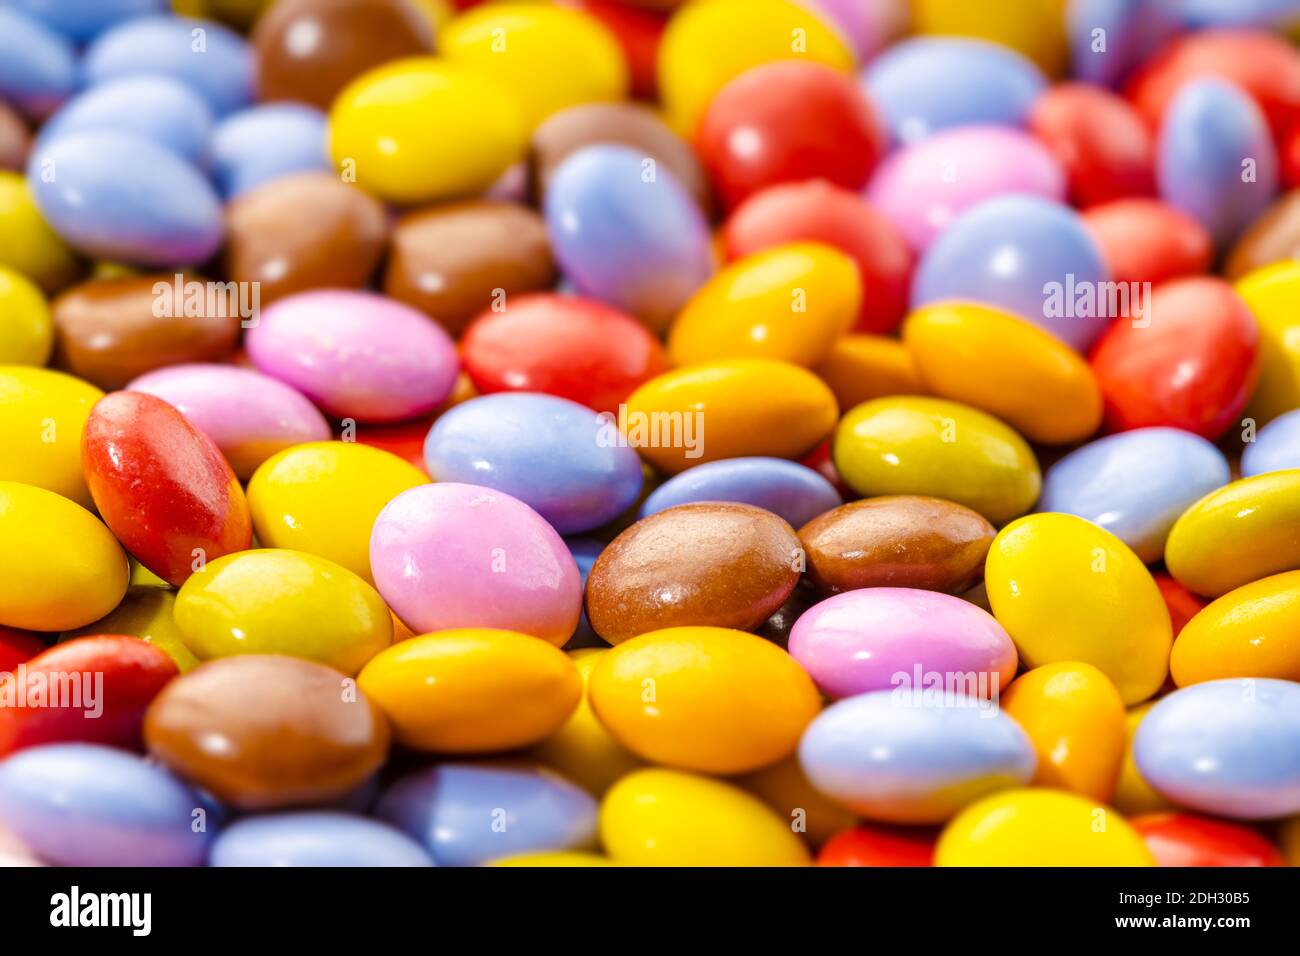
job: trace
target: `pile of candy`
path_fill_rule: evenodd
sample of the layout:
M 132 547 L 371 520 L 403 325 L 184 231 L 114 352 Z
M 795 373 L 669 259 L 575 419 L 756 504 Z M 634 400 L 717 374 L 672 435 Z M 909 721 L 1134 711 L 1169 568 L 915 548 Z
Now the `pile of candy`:
M 0 861 L 60 865 L 1282 865 L 1300 856 L 1300 188 L 1300 1 L 1286 0 L 583 0 L 489 3 L 406 0 L 0 0 Z

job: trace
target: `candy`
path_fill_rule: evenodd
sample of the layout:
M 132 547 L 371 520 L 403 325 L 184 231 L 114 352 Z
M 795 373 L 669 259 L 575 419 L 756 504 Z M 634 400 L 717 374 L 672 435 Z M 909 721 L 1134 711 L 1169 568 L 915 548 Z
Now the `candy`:
M 1205 439 L 1177 428 L 1149 427 L 1104 437 L 1078 448 L 1053 464 L 1046 472 L 1039 510 L 1079 515 L 1115 534 L 1146 563 L 1158 561 L 1164 554 L 1166 538 L 1180 515 L 1200 498 L 1230 481 L 1230 467 L 1221 452 Z
M 21 170 L 25 168 L 28 154 L 31 146 L 31 135 L 23 118 L 10 106 L 0 103 L 0 172 Z
M 1241 460 L 1242 477 L 1251 477 L 1269 472 L 1300 468 L 1300 409 L 1280 416 L 1260 431 L 1254 442 L 1247 445 Z
M 82 267 L 76 254 L 43 219 L 23 175 L 0 170 L 0 264 L 24 275 L 48 294 L 65 286 L 78 276 Z
M 486 865 L 497 867 L 572 867 L 611 866 L 615 865 L 605 858 L 596 854 L 570 851 L 556 851 L 554 852 L 524 853 L 492 861 Z
M 993 613 L 1010 634 L 1026 667 L 1034 668 L 1060 661 L 1077 661 L 1093 665 L 1114 682 L 1125 704 L 1137 703 L 1154 695 L 1165 680 L 1172 637 L 1168 611 L 1149 572 L 1124 542 L 1095 524 L 1073 515 L 1046 513 L 1026 516 L 1002 529 L 991 547 L 985 570 L 985 582 Z
M 300 812 L 242 819 L 222 830 L 212 844 L 208 865 L 219 867 L 425 867 L 434 865 L 432 859 L 420 845 L 396 829 L 364 817 L 334 812 Z
M 837 339 L 815 372 L 832 390 L 840 408 L 849 409 L 877 398 L 899 395 L 923 395 L 927 392 L 919 379 L 911 353 L 904 344 L 894 339 L 877 335 L 853 334 Z
M 1108 867 L 1157 865 L 1139 833 L 1116 812 L 1099 806 L 1095 800 L 1055 790 L 1036 788 L 1007 790 L 969 806 L 944 829 L 935 848 L 935 866 L 1104 866 Z
M 118 604 L 126 590 L 128 577 L 126 557 L 111 533 L 89 512 L 60 495 L 36 486 L 0 480 L 0 564 L 7 572 L 0 576 L 0 625 L 43 631 L 55 631 L 79 627 L 101 618 Z
M 71 40 L 84 42 L 91 39 L 114 24 L 133 17 L 162 12 L 167 5 L 166 0 L 61 0 L 57 3 L 51 3 L 46 0 L 17 0 L 13 5 L 21 8 Z
M 1170 662 L 1172 679 L 1179 687 L 1225 678 L 1276 678 L 1300 682 L 1300 570 L 1263 578 L 1230 591 L 1210 604 L 1189 621 L 1174 643 Z
M 957 402 L 917 397 L 895 397 L 874 400 L 855 407 L 842 418 L 836 432 L 833 448 L 834 465 L 846 483 L 861 495 L 923 495 L 946 499 L 976 510 L 996 526 L 1026 512 L 1038 497 L 1041 478 L 1033 453 L 1018 434 L 993 417 Z
M 589 701 L 596 716 L 618 742 L 638 756 L 663 766 L 726 775 L 754 770 L 793 755 L 802 732 L 820 709 L 819 696 L 807 673 L 779 648 L 756 636 L 721 627 L 673 627 L 647 632 L 619 644 L 597 663 L 590 678 Z
M 567 278 L 580 294 L 594 298 L 634 315 L 654 331 L 662 330 L 712 273 L 714 264 L 706 220 L 692 197 L 670 171 L 627 146 L 596 143 L 573 152 L 553 172 L 543 205 L 553 253 Z
M 214 179 L 223 196 L 230 198 L 237 197 L 260 185 L 294 173 L 331 169 L 327 154 L 327 120 L 322 112 L 306 105 L 290 103 L 271 103 L 248 108 L 228 116 L 214 130 L 212 142 Z
M 1287 470 L 1245 478 L 1213 491 L 1187 509 L 1171 529 L 1166 547 L 1166 562 L 1170 572 L 1178 581 L 1196 593 L 1214 597 L 1273 574 L 1300 568 L 1300 470 Z
M 212 835 L 205 806 L 199 795 L 160 767 L 133 754 L 96 744 L 66 743 L 30 749 L 0 761 L 0 815 L 8 829 L 42 859 L 57 866 L 198 866 L 204 862 Z
M 240 479 L 250 478 L 260 464 L 286 448 L 329 438 L 329 425 L 312 404 L 296 390 L 254 370 L 215 364 L 171 364 L 130 381 L 127 390 L 152 395 L 175 407 L 188 422 L 212 440 Z M 264 543 L 272 543 L 264 531 L 259 536 Z M 350 504 L 355 507 L 356 497 L 349 498 Z
M 987 10 L 976 10 L 959 0 L 916 0 L 912 5 L 912 26 L 920 34 L 951 34 L 974 37 L 1014 50 L 1035 62 L 1050 74 L 1059 73 L 1066 58 L 1065 23 L 1059 4 L 1038 2 L 1034 0 L 1011 0 Z
M 1100 251 L 1076 213 L 1056 203 L 1031 196 L 1013 195 L 990 199 L 963 213 L 928 249 L 918 265 L 912 288 L 912 307 L 953 299 L 973 301 L 1002 309 L 1045 329 L 1079 351 L 1086 350 L 1104 330 L 1113 314 L 1103 285 L 1109 277 Z
M 1166 810 L 1172 805 L 1151 787 L 1142 776 L 1134 760 L 1133 749 L 1134 738 L 1138 727 L 1155 703 L 1151 701 L 1130 709 L 1126 718 L 1126 742 L 1123 760 L 1110 802 L 1117 809 L 1129 816 Z
M 517 97 L 523 109 L 527 126 L 531 129 L 554 112 L 584 102 L 622 99 L 626 94 L 628 80 L 625 59 L 613 36 L 597 20 L 580 10 L 515 2 L 494 4 L 462 14 L 449 22 L 438 36 L 438 52 L 455 64 L 480 70 L 498 80 Z M 554 69 L 557 63 L 565 64 L 564 69 Z
M 932 865 L 934 849 L 932 839 L 927 835 L 907 830 L 892 830 L 884 827 L 860 825 L 836 835 L 823 846 L 817 857 L 817 865 L 831 867 L 926 867 Z
M 43 366 L 47 361 L 53 347 L 54 329 L 48 305 L 40 290 L 23 275 L 5 266 L 0 266 L 0 364 Z
M 1078 79 L 1113 88 L 1164 39 L 1174 32 L 1173 10 L 1164 4 L 1130 3 L 1125 0 L 1074 0 L 1065 7 L 1067 30 L 1071 52 L 1071 71 Z M 1105 48 L 1098 42 L 1101 37 L 1105 37 Z
M 1287 865 L 1280 851 L 1261 835 L 1246 827 L 1184 813 L 1165 813 L 1139 817 L 1131 820 L 1131 825 L 1140 834 L 1160 867 L 1224 867 L 1281 866 Z
M 1209 603 L 1206 600 L 1196 595 L 1165 572 L 1152 574 L 1170 614 L 1172 627 L 1175 638 L 1192 618 Z
M 462 764 L 446 763 L 400 777 L 383 794 L 376 809 L 378 816 L 405 831 L 430 853 L 439 866 L 475 866 L 525 853 L 587 849 L 596 841 L 597 805 L 591 796 L 555 773 L 526 764 L 492 763 Z
M 1224 263 L 1224 275 L 1230 280 L 1236 280 L 1258 269 L 1295 258 L 1300 249 L 1300 223 L 1297 213 L 1300 208 L 1300 192 L 1293 191 L 1283 196 L 1246 229 L 1231 249 Z
M 948 819 L 965 805 L 999 789 L 1026 784 L 1034 775 L 1035 757 L 1030 741 L 1018 725 L 991 703 L 937 687 L 928 693 L 949 696 L 949 701 L 921 702 L 922 687 L 901 685 L 894 690 L 880 690 L 851 697 L 829 706 L 810 726 L 799 745 L 799 761 L 815 788 L 853 811 L 874 820 L 897 823 L 937 823 Z
M 739 205 L 723 224 L 722 240 L 728 260 L 737 260 L 775 246 L 800 241 L 817 242 L 836 248 L 855 261 L 861 286 L 861 308 L 854 327 L 861 331 L 887 332 L 895 328 L 905 312 L 914 259 L 905 239 L 890 221 L 856 193 L 816 179 L 808 182 L 779 184 L 760 191 Z
M 1149 282 L 1154 285 L 1177 277 L 1205 272 L 1209 269 L 1214 252 L 1210 235 L 1196 220 L 1172 206 L 1155 199 L 1131 198 L 1101 203 L 1083 212 L 1083 222 L 1101 251 L 1113 281 L 1119 283 Z M 1149 303 L 1132 303 L 1131 296 L 1127 313 L 1149 317 Z
M 192 575 L 179 590 L 174 611 L 175 622 L 190 650 L 202 660 L 248 654 L 281 654 L 319 662 L 351 676 L 392 641 L 392 620 L 379 595 L 362 579 L 335 563 L 306 553 L 274 549 L 259 549 L 232 554 L 209 562 L 202 572 Z
M 407 490 L 391 501 L 376 519 L 371 537 L 370 560 L 376 585 L 393 612 L 419 634 L 459 627 L 498 628 L 525 632 L 560 646 L 572 635 L 581 611 L 582 595 L 579 572 L 561 537 L 534 510 L 508 494 L 472 485 L 447 482 Z
M 839 493 L 824 477 L 803 465 L 777 458 L 752 457 L 725 459 L 692 468 L 664 482 L 645 499 L 638 514 L 643 518 L 679 505 L 711 501 L 747 504 L 772 512 L 796 528 L 842 504 Z
M 802 564 L 799 542 L 792 528 L 776 515 L 746 504 L 705 502 L 677 506 L 642 519 L 613 540 L 596 561 L 586 584 L 586 608 L 593 628 L 607 642 L 617 644 L 650 631 L 681 626 L 701 626 L 747 630 L 757 628 L 783 604 L 797 584 Z
M 794 756 L 738 778 L 735 782 L 789 820 L 791 829 L 800 834 L 811 847 L 820 846 L 838 832 L 852 826 L 857 821 L 853 814 L 813 788 Z
M 1184 807 L 1219 816 L 1247 820 L 1283 817 L 1300 813 L 1300 754 L 1294 744 L 1300 732 L 1300 684 L 1283 680 L 1254 678 L 1215 680 L 1178 690 L 1157 702 L 1139 726 L 1134 743 L 1134 758 L 1143 777 L 1162 795 Z
M 790 363 L 764 359 L 727 359 L 667 372 L 638 387 L 619 414 L 620 427 L 645 459 L 659 471 L 673 475 L 695 465 L 727 458 L 754 456 L 799 458 L 831 434 L 837 415 L 836 399 L 824 383 L 811 373 Z
M 0 96 L 31 116 L 42 117 L 49 114 L 63 101 L 73 93 L 79 82 L 77 57 L 73 47 L 65 38 L 47 28 L 43 23 L 10 6 L 0 9 Z
M 406 640 L 375 656 L 362 671 L 357 681 L 391 720 L 397 742 L 421 750 L 449 753 L 475 753 L 510 750 L 539 742 L 558 730 L 572 714 L 582 694 L 582 681 L 572 662 L 561 651 L 543 641 L 522 633 L 484 628 L 466 628 L 441 631 Z M 527 708 L 513 707 L 513 702 L 528 700 Z
M 330 415 L 372 422 L 396 422 L 426 414 L 447 398 L 454 386 L 458 364 L 453 344 L 441 328 L 411 307 L 367 291 L 317 290 L 285 297 L 263 311 L 259 322 L 248 330 L 244 346 L 257 369 L 298 389 Z
M 510 298 L 501 311 L 486 311 L 468 326 L 459 346 L 465 368 L 480 394 L 507 391 L 541 392 L 577 402 L 601 412 L 617 414 L 618 407 L 636 387 L 667 370 L 667 364 L 661 344 L 643 325 L 621 312 L 594 301 L 572 296 L 537 294 Z
M 544 221 L 537 212 L 515 203 L 493 200 L 476 200 L 438 205 L 405 214 L 396 221 L 383 281 L 384 293 L 431 316 L 453 335 L 460 334 L 474 317 L 491 309 L 493 314 L 503 313 L 516 305 L 523 294 L 550 289 L 556 275 Z
M 387 756 L 390 736 L 386 720 L 369 697 L 352 686 L 344 674 L 316 663 L 282 656 L 252 654 L 210 662 L 169 684 L 151 705 L 145 719 L 144 735 L 150 754 L 175 773 L 232 806 L 252 811 L 323 802 L 348 794 L 380 767 Z
M 425 462 L 434 481 L 472 483 L 507 493 L 531 507 L 561 534 L 581 533 L 611 521 L 636 503 L 643 481 L 641 462 L 634 449 L 601 439 L 610 431 L 605 420 L 592 410 L 562 398 L 534 393 L 485 395 L 463 403 L 443 414 L 431 429 L 425 444 Z
M 0 480 L 21 482 L 54 491 L 88 507 L 91 501 L 82 473 L 80 439 L 91 408 L 104 394 L 91 385 L 68 375 L 44 369 L 10 365 L 0 367 L 0 442 L 8 452 L 0 464 Z
M 364 72 L 393 60 L 423 54 L 431 51 L 433 36 L 430 23 L 423 17 L 417 5 L 406 0 L 280 0 L 256 21 L 252 36 L 258 97 L 261 101 L 298 100 L 325 109 L 351 80 Z
M 781 61 L 754 67 L 729 82 L 711 100 L 695 133 L 694 144 L 724 205 L 731 208 L 767 186 L 819 178 L 848 189 L 862 189 L 885 149 L 884 136 L 873 107 L 850 76 L 816 62 Z
M 677 771 L 662 769 L 644 769 L 626 775 L 608 791 L 600 807 L 600 840 L 615 863 L 640 866 L 804 866 L 810 864 L 806 848 L 784 820 L 756 798 L 728 783 Z
M 526 129 L 523 111 L 510 91 L 489 75 L 432 57 L 410 57 L 379 66 L 357 77 L 334 99 L 330 111 L 330 152 L 336 166 L 369 192 L 386 201 L 408 204 L 449 198 L 481 192 L 524 153 Z M 437 125 L 426 122 L 429 115 L 439 117 Z
M 1102 395 L 1092 370 L 1073 349 L 1046 331 L 1007 312 L 977 305 L 949 303 L 925 306 L 913 312 L 904 323 L 903 336 L 919 376 L 928 392 L 987 411 L 1011 425 L 1027 439 L 1046 444 L 1073 443 L 1094 434 L 1102 420 Z
M 46 650 L 47 644 L 34 634 L 24 631 L 0 625 L 0 674 L 11 674 L 19 664 L 29 660 Z
M 1292 409 L 1300 407 L 1300 330 L 1300 264 L 1284 262 L 1250 274 L 1234 287 L 1256 318 L 1259 330 L 1259 380 L 1246 408 L 1246 415 L 1253 418 L 1261 425 Z
M 187 647 L 174 621 L 175 592 L 165 587 L 137 585 L 133 583 L 119 603 L 110 613 L 94 622 L 64 633 L 61 640 L 96 635 L 129 635 L 162 650 L 183 674 L 196 667 L 200 662 Z

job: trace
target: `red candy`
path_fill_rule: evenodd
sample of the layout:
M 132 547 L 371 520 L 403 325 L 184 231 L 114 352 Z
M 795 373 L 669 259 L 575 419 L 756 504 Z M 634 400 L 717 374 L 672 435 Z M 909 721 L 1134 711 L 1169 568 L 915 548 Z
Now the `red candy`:
M 818 241 L 837 248 L 857 263 L 863 288 L 862 303 L 856 330 L 881 334 L 896 329 L 907 310 L 910 282 L 916 258 L 897 229 L 855 192 L 821 181 L 777 185 L 759 192 L 740 205 L 728 218 L 721 232 L 725 255 L 731 261 L 778 245 L 798 241 Z
M 662 346 L 643 325 L 613 308 L 591 300 L 550 294 L 535 294 L 512 298 L 504 312 L 486 312 L 470 324 L 460 344 L 464 366 L 478 392 L 535 391 L 563 397 L 600 411 L 614 412 L 637 386 L 667 369 Z
M 1278 144 L 1279 169 L 1284 187 L 1290 189 L 1300 186 L 1300 122 L 1292 125 L 1282 137 Z
M 657 58 L 659 42 L 666 23 L 664 14 L 630 7 L 616 0 L 575 0 L 575 4 L 603 24 L 612 34 L 622 49 L 627 62 L 632 96 L 642 99 L 654 99 L 657 94 Z
M 827 67 L 809 62 L 781 61 L 750 69 L 725 86 L 705 111 L 696 138 L 697 149 L 721 198 L 729 209 L 765 186 L 820 177 L 850 189 L 863 188 L 886 146 L 873 109 L 852 77 Z
M 18 664 L 26 661 L 45 651 L 47 644 L 34 634 L 9 627 L 0 626 L 0 675 L 11 673 Z
M 148 569 L 178 588 L 203 563 L 251 547 L 251 521 L 247 501 L 236 476 L 212 440 L 192 426 L 173 406 L 149 394 L 117 391 L 104 397 L 93 407 L 83 435 L 82 457 L 87 483 L 100 515 L 118 540 Z
M 1084 224 L 1098 245 L 1107 264 L 1112 281 L 1161 283 L 1173 278 L 1204 273 L 1209 269 L 1214 253 L 1212 239 L 1203 226 L 1185 213 L 1156 199 L 1133 198 L 1114 201 L 1096 206 L 1082 213 Z
M 833 867 L 932 867 L 935 837 L 927 832 L 913 832 L 861 825 L 837 834 L 822 847 L 817 858 L 817 865 Z
M 1184 813 L 1173 812 L 1142 815 L 1130 820 L 1161 867 L 1278 867 L 1287 865 L 1282 853 L 1259 833 L 1245 826 Z
M 1030 130 L 1056 157 L 1066 171 L 1072 201 L 1081 209 L 1118 198 L 1155 195 L 1153 136 L 1140 115 L 1123 99 L 1108 91 L 1090 85 L 1069 83 L 1052 87 L 1037 100 L 1029 119 Z
M 1257 381 L 1259 366 L 1259 331 L 1252 313 L 1230 285 L 1216 278 L 1178 279 L 1158 287 L 1147 305 L 1149 322 L 1144 328 L 1127 319 L 1114 322 L 1095 346 L 1090 361 L 1105 399 L 1107 428 L 1112 432 L 1157 425 L 1180 428 L 1215 440 L 1238 418 Z
M 1155 573 L 1153 577 L 1160 591 L 1165 604 L 1169 611 L 1174 635 L 1176 637 L 1191 618 L 1207 605 L 1207 601 L 1191 591 L 1167 573 Z
M 172 659 L 162 650 L 136 637 L 107 635 L 84 637 L 61 643 L 24 663 L 24 682 L 11 679 L 0 687 L 0 756 L 27 747 L 60 742 L 89 742 L 138 750 L 142 748 L 141 728 L 144 714 L 150 702 L 179 671 Z

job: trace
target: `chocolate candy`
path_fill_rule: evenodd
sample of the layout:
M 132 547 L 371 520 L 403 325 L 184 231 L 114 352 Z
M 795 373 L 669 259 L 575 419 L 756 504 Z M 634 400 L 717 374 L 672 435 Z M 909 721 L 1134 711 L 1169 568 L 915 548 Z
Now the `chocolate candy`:
M 1277 262 L 1294 259 L 1300 256 L 1300 191 L 1293 191 L 1285 195 L 1254 221 L 1233 246 L 1224 264 L 1224 276 L 1230 280 L 1236 280 L 1256 270 Z
M 20 171 L 25 168 L 27 155 L 31 144 L 30 132 L 22 118 L 8 105 L 0 103 L 0 170 L 9 170 Z

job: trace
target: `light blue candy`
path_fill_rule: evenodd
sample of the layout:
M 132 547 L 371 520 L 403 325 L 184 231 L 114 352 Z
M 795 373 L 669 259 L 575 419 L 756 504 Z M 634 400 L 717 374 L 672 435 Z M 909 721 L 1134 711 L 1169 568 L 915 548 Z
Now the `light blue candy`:
M 618 516 L 635 503 L 643 482 L 643 472 L 637 451 L 612 439 L 618 438 L 596 411 L 566 399 L 538 393 L 515 392 L 486 395 L 461 403 L 443 414 L 429 431 L 424 448 L 425 461 L 433 480 L 481 485 L 505 492 L 527 503 L 563 535 L 594 529 Z
M 605 547 L 604 543 L 594 538 L 579 537 L 566 539 L 566 543 L 578 567 L 584 592 L 588 577 L 595 562 Z M 573 635 L 564 645 L 566 650 L 590 647 L 607 647 L 607 643 L 599 637 L 591 626 L 584 607 Z
M 1185 0 L 1071 0 L 1066 7 L 1067 32 L 1071 54 L 1071 68 L 1074 78 L 1093 84 L 1114 87 L 1177 29 L 1175 4 Z
M 1232 84 L 1217 78 L 1200 78 L 1185 83 L 1168 107 L 1161 124 L 1157 147 L 1157 184 L 1162 199 L 1200 221 L 1220 247 L 1233 241 L 1269 207 L 1277 191 L 1279 174 L 1276 154 L 1267 120 L 1251 96 Z M 1254 161 L 1253 181 L 1244 181 L 1244 161 Z
M 861 81 L 895 143 L 912 144 L 942 129 L 974 124 L 1023 126 L 1035 100 L 1047 87 L 1047 79 L 1030 60 L 1007 48 L 980 40 L 951 37 L 918 37 L 898 43 L 873 60 L 861 74 Z
M 1247 445 L 1241 459 L 1241 470 L 1244 478 L 1275 471 L 1300 469 L 1300 410 L 1293 410 L 1275 419 L 1259 431 L 1254 442 Z
M 59 137 L 29 158 L 28 181 L 43 216 L 66 241 L 91 256 L 144 265 L 194 264 L 207 260 L 219 249 L 223 237 L 222 210 L 219 200 L 207 179 L 194 167 L 165 148 L 142 138 L 109 132 L 85 132 Z
M 248 108 L 228 117 L 217 126 L 213 143 L 215 180 L 221 193 L 228 198 L 237 196 L 261 184 L 291 173 L 332 169 L 327 154 L 328 120 L 323 112 L 305 104 L 291 103 L 274 103 Z
M 874 819 L 903 823 L 933 823 L 945 820 L 969 802 L 996 790 L 1029 783 L 1035 773 L 1036 757 L 1031 743 L 1021 728 L 994 704 L 963 697 L 956 682 L 952 696 L 946 698 L 941 690 L 933 692 L 948 703 L 924 702 L 925 674 L 918 685 L 911 674 L 893 689 L 870 692 L 842 700 L 823 711 L 805 730 L 797 756 L 806 776 L 817 790 L 847 807 Z M 937 675 L 936 680 L 946 681 L 953 675 Z
M 1146 564 L 1161 560 L 1167 535 L 1178 517 L 1195 501 L 1232 480 L 1228 460 L 1212 443 L 1195 434 L 1174 428 L 1150 427 L 1120 433 L 1089 442 L 1057 461 L 1046 472 L 1038 511 L 1074 514 L 1104 527 L 1125 542 Z
M 927 249 L 914 276 L 911 299 L 914 307 L 945 300 L 975 301 L 1007 310 L 1051 333 L 1082 352 L 1096 340 L 1113 316 L 1106 315 L 1110 298 L 1106 293 L 1107 269 L 1101 253 L 1078 214 L 1062 204 L 1032 196 L 1016 195 L 991 198 L 962 213 Z M 1092 307 L 1079 290 L 1090 286 Z
M 376 811 L 377 816 L 394 824 L 420 842 L 440 866 L 476 866 L 509 856 L 532 852 L 587 849 L 596 842 L 597 804 L 590 794 L 549 770 L 524 764 L 484 763 L 447 763 L 410 774 L 396 781 L 383 793 Z
M 843 504 L 842 499 L 832 484 L 816 471 L 792 461 L 766 457 L 749 457 L 715 461 L 694 467 L 671 478 L 652 492 L 643 503 L 640 513 L 642 518 L 677 505 L 707 501 L 735 502 L 753 505 L 775 513 L 797 530 L 813 518 Z
M 169 7 L 168 0 L 4 0 L 46 24 L 50 28 L 75 42 L 82 43 L 91 39 L 106 29 L 120 22 L 134 17 L 166 13 Z
M 1223 27 L 1242 27 L 1275 28 L 1286 26 L 1300 19 L 1300 0 L 1181 0 L 1179 7 L 1184 25 L 1196 29 Z
M 123 22 L 101 34 L 86 51 L 82 66 L 86 83 L 96 84 L 120 77 L 147 74 L 167 75 L 186 83 L 206 98 L 215 114 L 221 117 L 251 102 L 254 94 L 254 60 L 247 42 L 234 31 L 211 21 L 169 16 L 149 16 Z
M 242 819 L 222 831 L 212 844 L 209 861 L 213 867 L 428 867 L 434 865 L 430 856 L 420 845 L 398 829 L 378 821 L 347 813 L 315 811 L 264 815 Z
M 74 866 L 198 866 L 205 860 L 215 821 L 209 818 L 205 800 L 161 767 L 129 752 L 104 746 L 80 743 L 63 743 L 25 749 L 0 761 L 0 822 L 39 857 L 52 864 Z
M 644 155 L 625 146 L 607 145 L 586 146 L 570 155 L 554 172 L 546 193 L 544 211 L 552 248 L 563 272 L 580 294 L 595 298 L 637 316 L 655 327 L 662 327 L 675 316 L 685 302 L 712 274 L 714 263 L 708 224 L 692 197 L 661 163 L 649 178 Z
M 76 91 L 79 74 L 75 52 L 68 41 L 41 22 L 11 7 L 0 6 L 0 97 L 31 117 L 43 118 Z
M 1139 724 L 1134 743 L 1134 759 L 1143 779 L 1167 799 L 1194 810 L 1239 819 L 1283 818 L 1300 813 L 1300 683 L 1266 678 L 1236 678 L 1205 682 L 1177 690 L 1157 702 Z
M 39 151 L 62 136 L 80 132 L 97 131 L 114 131 L 143 138 L 171 150 L 183 159 L 201 168 L 206 167 L 214 124 L 213 115 L 205 100 L 190 87 L 176 80 L 161 76 L 138 76 L 109 81 L 84 91 L 60 108 L 41 129 L 37 147 Z

